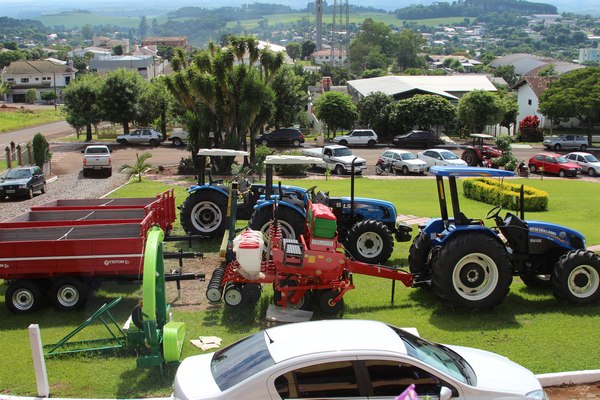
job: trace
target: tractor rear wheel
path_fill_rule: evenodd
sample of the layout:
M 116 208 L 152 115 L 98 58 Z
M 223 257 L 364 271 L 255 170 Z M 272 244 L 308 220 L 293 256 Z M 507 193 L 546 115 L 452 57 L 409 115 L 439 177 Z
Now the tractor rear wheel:
M 600 298 L 600 257 L 594 252 L 582 249 L 569 252 L 560 257 L 555 265 L 552 278 L 551 280 L 555 297 L 566 300 L 574 304 L 590 304 L 596 301 Z
M 448 303 L 461 307 L 472 309 L 492 308 L 498 305 L 507 295 L 512 281 L 511 266 L 507 251 L 504 246 L 493 237 L 480 233 L 465 233 L 449 239 L 447 244 L 434 253 L 431 263 L 431 274 L 433 290 L 439 297 Z
M 221 237 L 226 228 L 226 220 L 227 198 L 225 195 L 214 190 L 206 189 L 208 190 L 199 190 L 191 193 L 181 206 L 180 215 L 180 221 L 184 231 L 196 235 L 200 235 L 207 238 Z
M 55 308 L 64 311 L 69 311 L 81 308 L 87 300 L 88 294 L 88 288 L 81 280 L 74 278 L 70 278 L 60 278 L 54 281 L 50 291 L 52 300 Z
M 298 212 L 291 208 L 280 205 L 278 211 L 278 222 L 281 228 L 283 238 L 294 239 L 298 238 L 304 232 L 305 224 L 305 218 Z M 263 207 L 254 212 L 249 222 L 249 229 L 260 230 L 263 234 L 268 235 L 270 227 L 273 221 L 273 211 L 272 207 Z
M 461 158 L 470 166 L 476 166 L 479 164 L 479 160 L 476 153 L 473 149 L 468 149 L 463 152 L 463 153 Z
M 381 222 L 374 220 L 364 220 L 357 223 L 351 227 L 344 240 L 345 245 L 348 250 L 355 260 L 372 264 L 379 264 L 387 261 L 393 252 L 394 244 L 392 235 L 388 227 Z
M 27 280 L 18 280 L 9 285 L 5 295 L 5 302 L 10 311 L 16 314 L 22 314 L 37 310 L 41 306 L 42 298 L 42 293 L 40 287 L 35 282 Z

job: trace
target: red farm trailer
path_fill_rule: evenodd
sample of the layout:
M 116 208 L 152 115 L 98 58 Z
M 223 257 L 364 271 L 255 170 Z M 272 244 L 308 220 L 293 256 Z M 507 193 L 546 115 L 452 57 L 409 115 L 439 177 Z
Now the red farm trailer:
M 36 207 L 27 213 L 0 224 L 0 279 L 7 280 L 6 305 L 12 312 L 21 313 L 32 311 L 41 306 L 47 293 L 57 309 L 64 310 L 78 309 L 85 303 L 94 283 L 100 280 L 139 280 L 142 276 L 143 254 L 147 231 L 153 226 L 160 226 L 164 231 L 169 232 L 175 219 L 175 206 L 173 192 L 169 190 L 153 198 L 115 199 L 59 200 Z M 175 274 L 167 280 L 179 280 L 204 278 L 193 274 Z M 200 254 L 179 252 L 171 256 L 166 254 L 164 258 L 189 258 Z M 190 238 L 169 237 L 164 240 L 186 240 Z

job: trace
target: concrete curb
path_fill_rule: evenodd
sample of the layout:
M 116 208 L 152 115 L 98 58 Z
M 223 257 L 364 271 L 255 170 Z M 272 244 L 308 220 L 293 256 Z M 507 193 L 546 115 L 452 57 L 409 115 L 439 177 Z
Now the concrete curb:
M 588 383 L 600 382 L 600 370 L 586 370 L 582 371 L 576 371 L 540 374 L 536 375 L 536 376 L 543 388 L 544 387 L 566 385 L 589 384 Z M 36 400 L 45 399 L 42 397 L 14 396 L 8 395 L 0 395 L 0 400 Z M 170 400 L 172 397 L 161 397 L 159 398 L 127 399 L 130 400 Z M 55 400 L 85 400 L 87 399 L 69 398 L 52 398 Z M 92 399 L 95 400 L 116 400 L 114 399 Z M 126 400 L 124 399 L 115 399 L 118 400 Z

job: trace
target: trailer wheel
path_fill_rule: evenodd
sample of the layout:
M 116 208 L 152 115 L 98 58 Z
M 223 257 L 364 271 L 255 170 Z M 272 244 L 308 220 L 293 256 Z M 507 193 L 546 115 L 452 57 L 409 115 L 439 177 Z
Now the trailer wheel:
M 243 296 L 240 284 L 229 284 L 225 289 L 223 297 L 226 304 L 233 307 L 238 306 L 242 303 Z
M 448 303 L 461 307 L 473 309 L 491 308 L 497 306 L 508 293 L 512 278 L 512 269 L 506 249 L 494 238 L 486 234 L 476 233 L 465 233 L 449 239 L 447 244 L 434 253 L 431 263 L 432 286 L 436 295 Z
M 432 249 L 432 245 L 431 241 L 427 235 L 423 233 L 418 235 L 414 240 L 409 250 L 408 262 L 410 272 L 418 278 L 425 277 L 428 279 L 430 275 L 429 257 Z
M 364 220 L 357 223 L 351 227 L 344 241 L 347 248 L 355 260 L 367 263 L 376 264 L 382 263 L 389 259 L 393 251 L 394 244 L 392 235 L 388 227 L 380 221 L 372 220 Z
M 555 297 L 567 300 L 571 303 L 583 305 L 592 303 L 600 299 L 600 256 L 593 252 L 588 250 L 576 250 L 567 253 L 560 257 L 555 265 L 552 278 L 551 280 Z
M 278 222 L 280 226 L 283 238 L 294 239 L 298 238 L 304 231 L 305 225 L 304 217 L 295 210 L 291 208 L 283 206 L 279 206 L 278 213 Z M 270 227 L 273 221 L 273 212 L 271 207 L 263 207 L 254 212 L 249 222 L 249 228 L 263 232 L 263 234 L 268 235 Z
M 199 235 L 209 238 L 214 237 L 221 237 L 226 228 L 226 220 L 227 196 L 213 190 L 198 190 L 188 196 L 181 207 L 180 214 L 180 220 L 183 230 L 192 234 Z
M 5 295 L 5 302 L 10 311 L 17 314 L 22 314 L 37 310 L 41 305 L 41 300 L 42 294 L 40 288 L 36 283 L 26 280 L 19 280 L 9 285 Z
M 336 303 L 334 305 L 333 301 L 340 293 L 336 290 L 323 290 L 320 294 L 319 300 L 319 304 L 320 308 L 325 314 L 332 315 L 336 314 L 342 310 L 344 303 L 344 299 L 342 298 Z
M 551 288 L 551 275 L 547 275 L 541 274 L 542 275 L 531 273 L 521 274 L 520 277 L 521 279 L 526 286 L 534 288 Z
M 60 278 L 53 283 L 50 291 L 55 308 L 64 311 L 68 311 L 81 308 L 87 300 L 88 292 L 86 285 L 80 280 L 73 278 Z
M 305 291 L 304 295 L 295 303 L 288 301 L 285 303 L 288 308 L 303 310 L 311 310 L 313 301 L 313 294 L 311 290 Z M 274 285 L 274 292 L 273 299 L 275 305 L 280 306 L 282 302 L 282 292 L 278 290 L 275 290 L 275 283 Z M 297 286 L 295 281 L 284 280 L 281 285 L 288 286 Z M 291 298 L 296 291 L 289 291 L 287 296 Z

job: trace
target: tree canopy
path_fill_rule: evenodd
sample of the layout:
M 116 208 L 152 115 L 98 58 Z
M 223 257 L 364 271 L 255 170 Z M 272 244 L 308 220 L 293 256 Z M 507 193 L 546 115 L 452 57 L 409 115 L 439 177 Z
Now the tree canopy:
M 358 117 L 356 105 L 354 104 L 350 95 L 344 93 L 329 91 L 320 96 L 315 103 L 316 116 L 321 120 L 326 123 L 328 129 L 334 133 L 334 137 L 338 129 L 349 129 L 353 127 Z
M 463 128 L 471 132 L 482 132 L 486 125 L 493 125 L 501 122 L 504 116 L 504 108 L 498 96 L 494 93 L 483 90 L 475 90 L 466 94 L 459 100 L 458 107 L 458 118 Z

